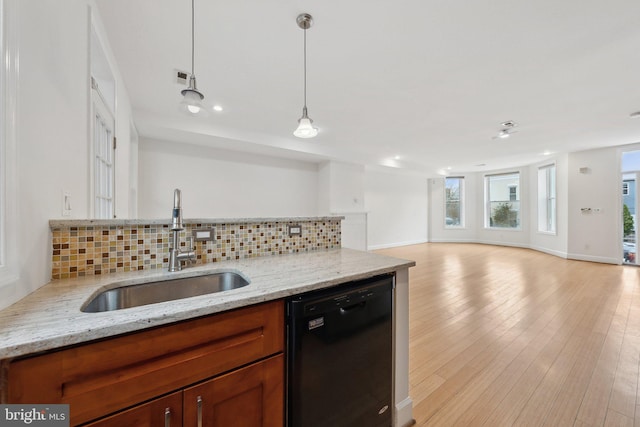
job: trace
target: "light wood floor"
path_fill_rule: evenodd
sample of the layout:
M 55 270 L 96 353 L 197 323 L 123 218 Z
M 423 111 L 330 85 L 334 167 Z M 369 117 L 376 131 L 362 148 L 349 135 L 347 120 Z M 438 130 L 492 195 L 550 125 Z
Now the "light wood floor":
M 383 254 L 416 260 L 417 266 L 410 269 L 410 389 L 417 426 L 612 426 L 640 427 L 640 394 L 638 390 L 640 354 L 640 268 L 571 261 L 530 250 L 482 245 L 432 243 L 375 251 Z

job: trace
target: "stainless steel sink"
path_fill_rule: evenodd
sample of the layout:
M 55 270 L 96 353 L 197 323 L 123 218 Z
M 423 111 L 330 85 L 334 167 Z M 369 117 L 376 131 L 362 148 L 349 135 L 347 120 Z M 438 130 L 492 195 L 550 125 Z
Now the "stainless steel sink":
M 82 307 L 81 311 L 90 313 L 110 311 L 185 298 L 235 289 L 243 287 L 250 283 L 240 274 L 229 272 L 222 272 L 207 275 L 125 286 L 104 291 L 95 296 Z

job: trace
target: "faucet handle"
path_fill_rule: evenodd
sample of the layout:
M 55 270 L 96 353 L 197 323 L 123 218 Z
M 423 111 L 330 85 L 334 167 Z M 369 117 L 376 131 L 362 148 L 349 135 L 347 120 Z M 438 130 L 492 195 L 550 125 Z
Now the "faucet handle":
M 189 246 L 187 250 L 188 254 L 187 260 L 188 260 L 190 264 L 195 264 L 196 260 L 196 250 L 193 239 L 190 235 L 190 237 L 187 237 L 188 246 Z

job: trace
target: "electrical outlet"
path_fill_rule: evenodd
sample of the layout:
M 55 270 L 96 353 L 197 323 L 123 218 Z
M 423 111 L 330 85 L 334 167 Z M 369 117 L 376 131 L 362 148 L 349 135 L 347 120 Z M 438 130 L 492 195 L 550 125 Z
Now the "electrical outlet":
M 63 190 L 62 195 L 62 216 L 71 216 L 72 211 L 71 202 L 71 198 L 70 191 L 66 190 Z
M 194 241 L 213 241 L 215 238 L 215 233 L 214 228 L 208 228 L 206 229 L 194 229 L 192 232 L 192 236 Z
M 298 225 L 290 225 L 288 226 L 289 230 L 289 236 L 300 236 L 302 233 L 301 225 L 297 224 Z

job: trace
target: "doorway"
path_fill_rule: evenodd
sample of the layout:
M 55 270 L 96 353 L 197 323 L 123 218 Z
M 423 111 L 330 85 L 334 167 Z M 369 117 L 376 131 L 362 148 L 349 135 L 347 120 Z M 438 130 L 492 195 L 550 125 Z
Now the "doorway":
M 640 182 L 640 151 L 622 152 L 622 217 L 623 231 L 622 235 L 623 263 L 631 265 L 639 265 L 637 253 L 638 231 L 637 223 L 638 201 L 637 195 L 638 191 L 637 183 Z

